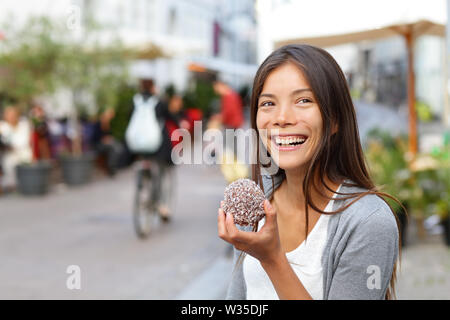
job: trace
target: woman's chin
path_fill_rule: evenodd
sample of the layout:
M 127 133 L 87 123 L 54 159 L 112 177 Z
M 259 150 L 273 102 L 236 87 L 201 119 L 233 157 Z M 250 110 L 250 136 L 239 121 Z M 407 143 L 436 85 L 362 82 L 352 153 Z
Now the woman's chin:
M 298 170 L 302 169 L 305 165 L 303 162 L 299 163 L 298 161 L 294 161 L 284 160 L 280 159 L 277 164 L 279 168 L 285 170 L 285 171 Z

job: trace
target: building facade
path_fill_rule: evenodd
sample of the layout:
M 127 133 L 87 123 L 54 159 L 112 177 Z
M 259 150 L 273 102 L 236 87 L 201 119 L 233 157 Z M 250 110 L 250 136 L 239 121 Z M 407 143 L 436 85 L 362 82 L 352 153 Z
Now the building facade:
M 131 1 L 115 0 L 47 0 L 30 2 L 26 0 L 5 0 L 0 2 L 0 20 L 3 21 L 14 18 L 17 23 L 24 22 L 29 16 L 43 15 L 73 23 L 75 27 L 72 31 L 82 36 L 84 26 L 91 20 L 100 25 L 106 30 L 105 35 L 106 42 L 110 35 L 118 36 L 127 47 L 144 48 L 151 44 L 161 48 L 167 57 L 151 61 L 145 60 L 134 62 L 131 68 L 131 76 L 137 77 L 153 77 L 161 88 L 173 83 L 180 92 L 187 87 L 190 78 L 189 63 L 196 62 L 218 73 L 236 87 L 251 81 L 256 69 L 256 25 L 254 0 L 135 0 Z
M 109 0 L 74 0 L 75 4 L 81 7 L 85 17 L 91 18 L 110 30 L 115 30 L 125 44 L 132 47 L 140 48 L 150 44 L 155 44 L 167 54 L 167 58 L 161 58 L 151 61 L 136 61 L 132 67 L 132 76 L 138 77 L 147 76 L 153 77 L 161 88 L 171 84 L 181 91 L 187 87 L 190 77 L 189 64 L 193 62 L 203 65 L 207 69 L 217 72 L 226 80 L 237 87 L 246 82 L 253 76 L 254 64 L 256 60 L 256 39 L 255 35 L 256 25 L 253 0 L 135 0 L 131 1 Z M 236 70 L 242 71 L 247 67 L 250 71 L 246 74 L 236 73 Z

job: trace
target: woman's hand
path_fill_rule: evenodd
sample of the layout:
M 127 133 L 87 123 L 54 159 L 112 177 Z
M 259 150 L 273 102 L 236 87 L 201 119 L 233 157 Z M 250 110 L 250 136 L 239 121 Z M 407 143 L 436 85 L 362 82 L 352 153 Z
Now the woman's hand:
M 283 255 L 280 242 L 277 223 L 277 217 L 275 209 L 273 208 L 268 200 L 264 200 L 264 209 L 266 214 L 264 226 L 257 232 L 248 232 L 239 230 L 235 225 L 233 217 L 231 214 L 225 214 L 222 208 L 223 201 L 221 202 L 221 206 L 218 211 L 218 234 L 220 238 L 232 244 L 237 249 L 245 252 L 257 259 L 263 264 L 271 264 L 277 262 Z
M 277 217 L 275 209 L 271 206 L 269 201 L 265 199 L 264 208 L 266 215 L 266 220 L 264 226 L 257 232 L 247 232 L 239 230 L 234 224 L 234 220 L 231 214 L 225 215 L 221 207 L 219 210 L 218 219 L 218 229 L 219 237 L 228 242 L 234 245 L 236 249 L 243 251 L 258 259 L 269 277 L 280 299 L 312 299 L 311 297 L 291 267 L 281 247 L 277 223 Z

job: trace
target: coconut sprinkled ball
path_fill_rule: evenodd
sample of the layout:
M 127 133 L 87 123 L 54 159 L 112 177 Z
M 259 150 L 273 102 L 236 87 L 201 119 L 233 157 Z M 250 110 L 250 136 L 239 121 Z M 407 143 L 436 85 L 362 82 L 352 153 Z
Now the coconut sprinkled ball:
M 249 179 L 238 179 L 227 186 L 224 193 L 224 200 L 222 208 L 225 213 L 233 215 L 235 223 L 242 226 L 247 226 L 249 225 L 254 226 L 265 216 L 264 205 L 265 196 L 260 187 L 253 181 Z

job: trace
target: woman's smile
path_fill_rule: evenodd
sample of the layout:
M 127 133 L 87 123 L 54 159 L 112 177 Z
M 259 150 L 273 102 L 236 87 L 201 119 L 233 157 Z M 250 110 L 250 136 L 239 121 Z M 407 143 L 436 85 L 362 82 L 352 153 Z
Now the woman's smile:
M 306 142 L 308 138 L 306 135 L 298 134 L 281 134 L 277 135 L 272 135 L 270 140 L 271 140 L 274 149 L 272 150 L 277 150 L 283 152 L 296 150 L 301 149 Z
M 304 134 L 281 133 L 280 133 L 278 134 L 272 134 L 271 136 L 271 140 L 276 143 L 274 144 L 279 147 L 294 146 L 298 146 L 304 144 L 308 138 L 308 136 Z

